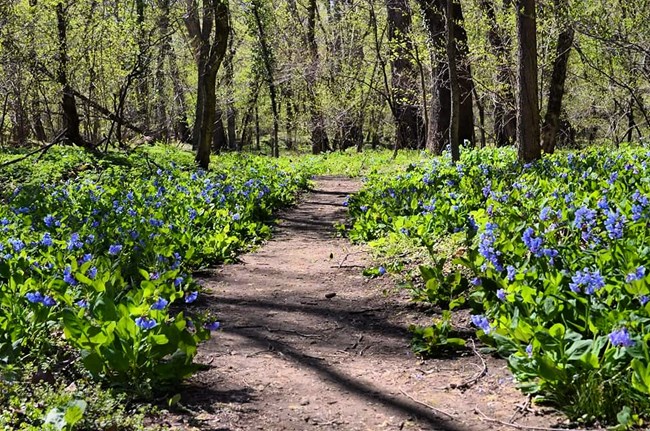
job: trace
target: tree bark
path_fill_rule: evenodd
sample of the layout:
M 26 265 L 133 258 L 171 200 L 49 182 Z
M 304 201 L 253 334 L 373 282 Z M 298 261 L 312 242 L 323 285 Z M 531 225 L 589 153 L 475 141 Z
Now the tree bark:
M 503 30 L 498 23 L 492 0 L 481 0 L 481 6 L 488 19 L 490 27 L 488 31 L 488 39 L 491 49 L 497 60 L 497 69 L 495 78 L 497 86 L 497 90 L 494 98 L 494 127 L 495 139 L 497 147 L 502 147 L 512 145 L 516 142 L 516 104 L 513 89 L 514 86 L 511 79 L 511 70 L 509 61 L 510 43 Z
M 519 144 L 519 159 L 527 163 L 541 158 L 540 133 L 540 120 L 538 100 L 538 82 L 537 53 L 535 0 L 517 0 L 517 32 L 519 41 L 518 52 L 518 86 L 519 91 L 517 103 L 517 133 Z
M 274 79 L 274 68 L 271 51 L 268 42 L 266 33 L 261 15 L 259 0 L 253 0 L 251 9 L 254 17 L 257 28 L 261 54 L 264 65 L 266 78 L 269 90 L 273 120 L 272 152 L 273 157 L 279 157 L 279 119 L 277 89 Z
M 166 60 L 170 53 L 171 47 L 170 39 L 167 34 L 169 30 L 169 18 L 170 0 L 157 0 L 157 5 L 159 10 L 158 23 L 158 30 L 159 34 L 162 39 L 158 54 L 155 78 L 156 96 L 156 105 L 155 109 L 156 121 L 157 137 L 166 141 L 170 138 L 170 128 L 168 122 L 168 107 L 166 93 L 167 74 L 165 72 L 165 66 Z
M 424 124 L 420 110 L 417 95 L 417 71 L 414 64 L 409 57 L 413 50 L 412 42 L 410 37 L 411 29 L 411 13 L 408 0 L 387 0 L 388 36 L 391 47 L 391 85 L 393 94 L 397 131 L 396 136 L 398 148 L 419 148 L 424 144 L 425 136 Z
M 214 132 L 216 113 L 216 77 L 226 52 L 230 33 L 229 9 L 227 3 L 223 0 L 202 0 L 202 17 L 200 18 L 196 0 L 186 0 L 187 9 L 184 19 L 187 28 L 197 64 L 198 76 L 196 113 L 192 139 L 192 143 L 197 152 L 196 161 L 201 168 L 208 169 Z
M 451 100 L 451 112 L 449 128 L 449 138 L 451 150 L 452 161 L 457 163 L 460 159 L 459 125 L 460 107 L 460 87 L 456 61 L 456 48 L 454 32 L 455 26 L 453 23 L 454 15 L 454 9 L 453 0 L 446 0 L 446 20 L 447 24 L 446 41 L 446 50 L 448 63 Z
M 445 0 L 417 0 L 422 12 L 431 47 L 431 59 L 433 66 L 433 95 L 430 110 L 429 130 L 427 132 L 426 148 L 434 154 L 440 154 L 449 145 L 449 128 L 451 117 L 451 94 L 449 86 L 449 71 L 446 57 L 440 54 L 446 51 L 446 32 L 445 15 L 446 5 Z M 467 140 L 474 144 L 475 140 L 473 106 L 473 82 L 468 54 L 468 47 L 467 34 L 463 25 L 463 15 L 460 3 L 454 2 L 453 7 L 454 37 L 456 44 L 456 60 L 458 67 L 458 78 L 460 91 L 459 112 L 459 142 Z
M 317 9 L 317 4 L 316 0 L 309 0 L 307 21 L 306 36 L 311 63 L 307 72 L 307 91 L 309 99 L 310 120 L 312 153 L 315 154 L 330 150 L 329 140 L 325 126 L 325 122 L 321 107 L 319 103 L 316 85 L 319 67 L 319 59 L 318 48 L 315 36 Z
M 558 38 L 551 80 L 549 86 L 549 95 L 548 103 L 541 134 L 541 144 L 544 152 L 550 154 L 554 152 L 556 145 L 562 109 L 562 100 L 564 95 L 568 61 L 574 37 L 574 27 L 570 24 L 565 25 L 569 25 L 559 33 Z M 562 13 L 566 10 L 566 5 L 563 0 L 555 0 L 556 17 L 560 23 L 566 20 L 566 13 Z
M 80 121 L 73 91 L 68 81 L 67 74 L 67 22 L 66 9 L 62 2 L 58 2 L 56 6 L 57 27 L 58 35 L 58 82 L 62 88 L 63 127 L 65 131 L 65 136 L 70 142 L 83 147 L 89 148 L 90 146 L 82 137 L 80 133 Z

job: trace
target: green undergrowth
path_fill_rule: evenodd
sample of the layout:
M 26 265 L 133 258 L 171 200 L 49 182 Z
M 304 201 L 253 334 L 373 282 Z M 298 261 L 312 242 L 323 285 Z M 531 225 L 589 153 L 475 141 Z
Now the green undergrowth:
M 143 147 L 129 154 L 113 153 L 99 159 L 72 147 L 55 147 L 38 160 L 31 158 L 0 171 L 5 181 L 0 201 L 0 381 L 9 395 L 0 398 L 6 429 L 101 429 L 89 425 L 103 411 L 101 406 L 115 395 L 131 411 L 129 402 L 133 397 L 146 400 L 159 393 L 172 390 L 199 368 L 194 362 L 198 346 L 220 327 L 219 318 L 204 309 L 201 288 L 193 278 L 193 272 L 208 265 L 231 261 L 240 253 L 270 237 L 274 211 L 292 205 L 298 193 L 309 188 L 310 171 L 305 166 L 282 160 L 232 154 L 215 158 L 212 169 L 206 172 L 195 169 L 192 155 L 170 147 Z M 79 392 L 73 400 L 59 389 L 84 386 L 86 380 L 111 389 L 99 398 L 88 397 L 89 392 Z M 131 429 L 138 416 L 126 415 L 105 416 L 113 421 L 107 429 Z M 44 397 L 43 403 L 32 405 L 27 401 L 36 393 Z M 24 412 L 9 408 L 9 404 L 25 403 Z M 37 384 L 39 374 L 48 376 L 49 385 Z
M 420 265 L 419 278 L 412 286 L 413 298 L 440 307 L 443 311 L 430 327 L 413 328 L 415 351 L 433 356 L 446 350 L 463 348 L 465 342 L 453 324 L 452 311 L 468 308 L 478 337 L 506 359 L 522 390 L 566 413 L 572 421 L 585 424 L 607 424 L 623 430 L 644 424 L 650 419 L 650 235 L 650 154 L 646 148 L 632 146 L 619 149 L 599 148 L 560 153 L 532 164 L 521 165 L 512 149 L 487 149 L 464 152 L 461 162 L 453 166 L 448 158 L 433 158 L 425 163 L 414 163 L 399 175 L 370 175 L 364 189 L 348 199 L 351 222 L 347 234 L 353 241 L 373 243 L 392 260 L 404 259 L 398 250 L 401 242 L 393 237 L 404 236 L 407 254 L 420 247 L 428 250 L 431 262 Z

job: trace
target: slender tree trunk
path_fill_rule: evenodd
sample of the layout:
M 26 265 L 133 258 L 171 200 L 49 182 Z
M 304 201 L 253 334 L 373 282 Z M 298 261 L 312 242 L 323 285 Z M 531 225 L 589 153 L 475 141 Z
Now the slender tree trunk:
M 167 114 L 168 108 L 166 87 L 167 81 L 167 75 L 165 72 L 165 64 L 171 48 L 170 38 L 167 34 L 169 31 L 169 18 L 170 0 L 157 0 L 159 12 L 158 21 L 158 30 L 159 34 L 162 39 L 158 53 L 155 79 L 156 91 L 156 105 L 155 109 L 156 121 L 157 137 L 166 141 L 170 138 L 170 133 Z
M 397 116 L 396 120 L 397 131 L 396 136 L 398 148 L 418 148 L 423 145 L 425 137 L 424 125 L 417 97 L 417 71 L 410 57 L 414 53 L 411 38 L 411 13 L 408 0 L 387 0 L 388 36 L 391 47 L 391 84 L 394 102 L 394 109 Z
M 187 116 L 188 112 L 188 108 L 185 96 L 185 89 L 182 83 L 175 53 L 171 44 L 168 59 L 174 97 L 174 102 L 172 105 L 172 127 L 176 138 L 185 143 L 191 143 L 192 135 L 188 122 Z
M 213 148 L 214 152 L 218 154 L 226 148 L 228 148 L 228 141 L 226 133 L 226 129 L 224 128 L 223 119 L 224 114 L 221 108 L 216 108 L 215 117 L 215 123 L 213 137 Z
M 214 132 L 216 113 L 216 77 L 226 52 L 231 31 L 230 26 L 229 11 L 227 2 L 220 0 L 202 0 L 202 18 L 199 17 L 198 5 L 195 0 L 186 0 L 186 12 L 184 19 L 190 38 L 197 64 L 198 73 L 197 100 L 194 130 L 192 139 L 193 147 L 197 150 L 196 163 L 203 169 L 208 169 Z
M 330 150 L 329 139 L 326 131 L 324 118 L 322 112 L 318 99 L 316 84 L 319 67 L 319 59 L 318 48 L 315 36 L 317 9 L 317 4 L 316 0 L 309 0 L 308 7 L 307 27 L 306 32 L 307 43 L 310 55 L 311 63 L 307 72 L 308 100 L 309 105 L 311 134 L 312 153 L 315 154 Z
M 453 23 L 454 15 L 453 11 L 454 9 L 453 0 L 446 0 L 446 17 L 447 25 L 446 50 L 448 62 L 451 99 L 451 115 L 449 127 L 449 138 L 451 150 L 452 161 L 456 162 L 460 161 L 459 123 L 460 109 L 460 88 L 456 60 L 456 47 L 454 33 L 455 26 Z
M 467 33 L 464 24 L 464 18 L 461 5 L 460 0 L 453 0 L 452 8 L 454 28 L 455 51 L 459 88 L 459 142 L 462 143 L 468 141 L 471 147 L 476 145 L 473 95 L 474 91 L 474 87 L 469 56 L 469 46 Z
M 568 23 L 566 28 L 560 32 L 557 43 L 556 54 L 553 65 L 553 69 L 549 89 L 549 96 L 548 103 L 541 134 L 541 144 L 544 152 L 550 154 L 554 152 L 556 144 L 560 121 L 560 117 L 562 110 L 562 101 L 565 90 L 568 60 L 574 37 L 574 27 Z M 564 0 L 555 0 L 556 16 L 560 23 L 566 20 L 566 13 L 561 12 L 566 9 L 566 4 L 562 4 Z
M 279 114 L 278 105 L 277 88 L 274 79 L 274 68 L 265 30 L 260 13 L 260 7 L 259 0 L 254 0 L 252 4 L 252 11 L 255 21 L 257 27 L 261 53 L 266 73 L 266 78 L 269 90 L 273 120 L 272 152 L 273 157 L 279 157 Z
M 138 117 L 145 130 L 149 130 L 149 100 L 150 96 L 149 85 L 149 62 L 148 43 L 146 39 L 145 20 L 145 0 L 136 0 L 136 16 L 137 32 L 138 54 L 137 60 L 138 66 L 137 94 L 138 108 Z
M 80 121 L 73 92 L 67 77 L 67 22 L 66 11 L 62 1 L 56 4 L 56 10 L 58 37 L 58 54 L 59 58 L 58 71 L 58 82 L 62 88 L 63 126 L 66 132 L 65 135 L 68 140 L 73 143 L 87 148 L 91 146 L 81 137 L 80 130 Z
M 490 27 L 488 31 L 488 39 L 492 51 L 496 57 L 497 61 L 497 69 L 495 78 L 497 85 L 497 90 L 494 99 L 494 129 L 496 144 L 499 147 L 513 145 L 516 140 L 516 104 L 513 89 L 514 86 L 511 79 L 511 70 L 509 61 L 510 45 L 509 41 L 505 34 L 504 30 L 498 24 L 492 0 L 482 0 L 481 5 L 488 19 Z
M 518 52 L 518 88 L 519 86 L 517 117 L 517 133 L 519 144 L 519 159 L 524 162 L 531 162 L 541 157 L 540 133 L 540 120 L 537 89 L 538 85 L 537 47 L 536 32 L 536 19 L 535 0 L 517 0 L 517 32 L 519 41 Z
M 227 130 L 228 146 L 230 150 L 237 150 L 236 124 L 237 112 L 234 102 L 234 65 L 233 65 L 235 53 L 234 42 L 234 34 L 231 34 L 228 52 L 224 61 L 225 71 L 225 84 L 227 93 L 226 108 L 226 120 Z

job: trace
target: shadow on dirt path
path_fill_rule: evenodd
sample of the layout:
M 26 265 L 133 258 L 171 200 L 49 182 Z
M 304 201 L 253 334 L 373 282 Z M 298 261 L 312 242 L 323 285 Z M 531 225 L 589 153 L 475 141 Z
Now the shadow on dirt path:
M 358 181 L 343 178 L 323 177 L 318 179 L 315 190 L 304 197 L 299 205 L 282 215 L 273 239 L 254 253 L 243 256 L 241 264 L 220 267 L 201 280 L 209 294 L 203 303 L 220 317 L 224 329 L 203 346 L 197 359 L 209 368 L 196 375 L 183 393 L 183 405 L 195 415 L 178 417 L 176 424 L 187 429 L 216 430 L 299 430 L 312 429 L 335 430 L 480 430 L 501 428 L 479 420 L 473 409 L 477 407 L 490 416 L 506 421 L 514 414 L 516 403 L 525 401 L 516 391 L 502 361 L 488 358 L 488 374 L 468 391 L 449 389 L 449 385 L 461 382 L 481 371 L 482 361 L 471 353 L 448 359 L 422 361 L 414 357 L 409 348 L 408 325 L 417 319 L 406 305 L 404 294 L 396 292 L 388 277 L 369 280 L 361 275 L 361 268 L 371 264 L 365 250 L 335 236 L 333 224 L 344 221 L 346 210 L 342 203 L 346 196 L 361 187 Z M 532 417 L 521 421 L 529 425 L 548 422 Z

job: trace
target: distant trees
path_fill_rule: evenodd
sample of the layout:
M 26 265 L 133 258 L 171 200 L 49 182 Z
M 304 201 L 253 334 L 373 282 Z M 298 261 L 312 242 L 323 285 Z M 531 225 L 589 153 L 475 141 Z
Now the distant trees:
M 519 145 L 522 160 L 532 160 L 560 146 L 602 141 L 618 143 L 647 138 L 650 128 L 650 28 L 650 10 L 641 3 L 556 0 L 535 4 L 529 0 L 314 0 L 241 1 L 213 0 L 52 1 L 16 0 L 0 2 L 0 145 L 24 145 L 53 139 L 65 130 L 67 141 L 95 150 L 158 139 L 176 139 L 193 144 L 199 165 L 207 167 L 211 151 L 248 150 L 277 155 L 280 148 L 310 147 L 313 153 L 353 147 L 425 148 L 435 154 L 467 145 Z

